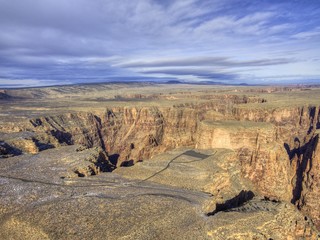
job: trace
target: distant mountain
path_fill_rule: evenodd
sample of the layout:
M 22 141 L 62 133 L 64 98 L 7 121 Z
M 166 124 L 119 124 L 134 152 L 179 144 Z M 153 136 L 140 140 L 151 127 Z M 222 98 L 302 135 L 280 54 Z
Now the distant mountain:
M 231 86 L 254 86 L 246 83 L 232 84 L 220 82 L 212 81 L 184 81 L 174 80 L 170 80 L 162 83 L 164 84 L 183 84 L 200 85 L 214 85 Z M 159 82 L 160 83 L 161 85 L 161 82 Z
M 185 83 L 178 80 L 170 80 L 164 83 L 167 84 L 182 84 Z

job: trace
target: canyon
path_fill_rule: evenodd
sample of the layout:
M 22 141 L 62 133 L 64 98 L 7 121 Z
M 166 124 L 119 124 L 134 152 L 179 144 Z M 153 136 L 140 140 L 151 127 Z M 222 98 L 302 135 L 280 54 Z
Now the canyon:
M 179 84 L 131 83 L 82 85 L 19 89 L 5 89 L 0 91 L 0 238 L 5 239 L 320 239 L 320 207 L 318 203 L 320 196 L 320 147 L 318 143 L 320 130 L 320 89 L 316 86 L 290 86 L 286 87 L 252 86 L 223 86 Z

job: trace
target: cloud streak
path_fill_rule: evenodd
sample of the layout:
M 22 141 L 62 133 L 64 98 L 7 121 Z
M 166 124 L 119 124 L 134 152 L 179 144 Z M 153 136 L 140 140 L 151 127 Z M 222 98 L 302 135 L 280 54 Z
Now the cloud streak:
M 186 57 L 188 58 L 174 59 L 155 60 L 143 61 L 138 61 L 126 62 L 118 64 L 115 64 L 115 66 L 126 67 L 130 68 L 153 67 L 158 67 L 179 66 L 213 66 L 236 67 L 260 66 L 262 66 L 285 64 L 295 61 L 292 59 L 285 58 L 269 59 L 261 59 L 246 61 L 234 61 L 228 58 L 224 57 Z

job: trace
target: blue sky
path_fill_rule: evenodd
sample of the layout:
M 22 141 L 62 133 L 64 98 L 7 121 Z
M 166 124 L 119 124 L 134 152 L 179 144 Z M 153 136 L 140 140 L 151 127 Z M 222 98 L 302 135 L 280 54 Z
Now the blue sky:
M 46 85 L 129 80 L 136 81 L 164 81 L 169 80 L 192 81 L 212 81 L 225 83 L 274 84 L 309 83 L 320 83 L 320 0 L 314 0 L 192 0 L 22 0 L 0 0 L 0 86 L 39 86 Z

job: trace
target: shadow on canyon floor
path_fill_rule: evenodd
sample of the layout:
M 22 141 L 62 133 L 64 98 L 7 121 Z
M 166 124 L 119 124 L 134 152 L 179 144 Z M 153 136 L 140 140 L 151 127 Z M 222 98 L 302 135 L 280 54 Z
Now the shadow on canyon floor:
M 217 203 L 216 205 L 216 209 L 212 212 L 210 212 L 206 215 L 208 216 L 212 216 L 218 213 L 218 212 L 227 211 L 231 209 L 236 208 L 241 206 L 247 202 L 253 199 L 254 195 L 255 196 L 253 192 L 252 191 L 242 190 L 240 193 L 231 199 L 228 200 L 223 203 Z

